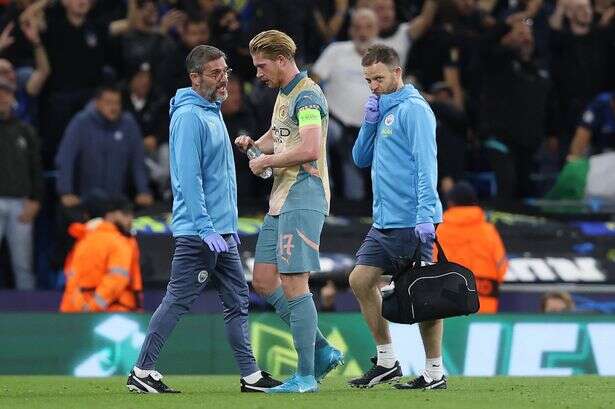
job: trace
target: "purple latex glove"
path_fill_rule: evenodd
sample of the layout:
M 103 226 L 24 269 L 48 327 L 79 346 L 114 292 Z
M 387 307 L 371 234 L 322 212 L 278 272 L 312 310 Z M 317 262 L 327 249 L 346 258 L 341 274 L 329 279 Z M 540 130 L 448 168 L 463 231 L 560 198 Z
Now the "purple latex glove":
M 420 223 L 416 225 L 414 230 L 416 237 L 418 237 L 422 243 L 427 243 L 429 239 L 429 241 L 435 240 L 435 228 L 433 223 Z
M 228 245 L 224 239 L 220 234 L 216 233 L 212 233 L 204 238 L 204 241 L 208 246 L 210 250 L 217 253 L 226 252 L 229 250 Z
M 232 237 L 233 237 L 237 245 L 240 245 L 241 243 L 239 236 L 237 232 L 233 232 L 235 233 L 232 233 Z
M 364 112 L 364 119 L 366 123 L 374 124 L 378 123 L 380 115 L 378 106 L 379 96 L 373 94 L 369 96 L 369 97 L 365 105 Z

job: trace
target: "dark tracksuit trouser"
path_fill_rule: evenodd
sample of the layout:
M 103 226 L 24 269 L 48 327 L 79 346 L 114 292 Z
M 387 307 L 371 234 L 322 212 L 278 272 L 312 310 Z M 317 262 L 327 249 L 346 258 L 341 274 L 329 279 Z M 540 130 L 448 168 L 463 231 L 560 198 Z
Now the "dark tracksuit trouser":
M 197 236 L 180 236 L 175 238 L 175 248 L 171 269 L 171 277 L 164 298 L 150 320 L 148 331 L 136 365 L 140 369 L 149 370 L 154 368 L 162 348 L 182 315 L 189 311 L 193 303 L 208 284 L 216 289 L 223 306 L 224 320 L 228 338 L 242 377 L 259 371 L 249 342 L 248 322 L 249 290 L 243 271 L 237 245 L 231 235 L 223 235 L 229 247 L 229 252 L 216 254 L 210 251 L 206 244 Z

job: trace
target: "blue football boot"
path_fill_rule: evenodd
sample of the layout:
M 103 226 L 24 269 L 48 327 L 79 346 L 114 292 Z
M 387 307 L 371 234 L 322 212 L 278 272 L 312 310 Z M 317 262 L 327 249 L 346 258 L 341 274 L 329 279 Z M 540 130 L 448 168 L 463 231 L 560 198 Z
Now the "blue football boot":
M 314 376 L 310 375 L 306 376 L 301 376 L 296 374 L 281 385 L 266 390 L 265 393 L 309 393 L 318 391 L 318 385 Z
M 341 351 L 329 345 L 324 346 L 315 351 L 314 367 L 315 377 L 319 383 L 333 370 L 337 367 L 344 364 L 343 355 Z

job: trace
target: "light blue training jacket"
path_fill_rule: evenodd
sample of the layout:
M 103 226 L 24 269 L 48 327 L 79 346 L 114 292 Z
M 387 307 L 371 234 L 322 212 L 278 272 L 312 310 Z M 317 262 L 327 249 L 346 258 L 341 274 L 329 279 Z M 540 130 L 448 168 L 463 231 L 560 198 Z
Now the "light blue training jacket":
M 437 190 L 437 167 L 436 122 L 434 114 L 426 101 L 412 85 L 406 85 L 398 91 L 380 96 L 379 102 L 380 121 L 376 124 L 363 123 L 352 151 L 354 163 L 361 168 L 371 166 L 371 174 L 373 193 L 373 226 L 380 229 L 413 227 L 420 223 L 438 223 L 442 221 L 442 207 Z
M 189 87 L 178 90 L 175 96 L 170 103 L 170 113 L 171 117 L 169 142 L 170 154 L 170 168 L 172 188 L 174 198 L 172 224 L 173 236 L 197 235 L 203 238 L 212 233 L 227 234 L 236 232 L 238 221 L 236 180 L 235 167 L 231 143 L 220 110 L 220 103 L 209 102 Z

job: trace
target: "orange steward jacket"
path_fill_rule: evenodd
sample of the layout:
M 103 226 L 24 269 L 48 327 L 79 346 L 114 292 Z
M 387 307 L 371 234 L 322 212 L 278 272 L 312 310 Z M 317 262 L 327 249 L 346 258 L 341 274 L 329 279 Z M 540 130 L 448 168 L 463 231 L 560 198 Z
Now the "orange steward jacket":
M 460 264 L 468 268 L 475 274 L 480 300 L 480 308 L 479 313 L 496 313 L 498 309 L 499 285 L 503 280 L 508 267 L 508 261 L 502 240 L 494 225 L 486 221 L 485 214 L 479 206 L 456 206 L 448 209 L 443 216 L 443 222 L 439 225 L 436 233 L 439 241 L 449 261 Z M 437 255 L 437 249 L 434 249 L 434 254 Z
M 66 286 L 60 308 L 62 312 L 140 311 L 142 303 L 142 280 L 139 262 L 139 250 L 136 238 L 123 235 L 114 224 L 99 219 L 95 219 L 85 224 L 74 223 L 69 228 L 69 233 L 78 240 L 65 261 Z

